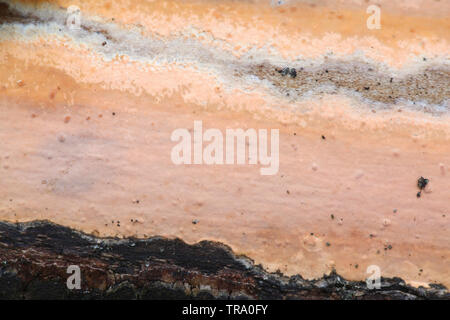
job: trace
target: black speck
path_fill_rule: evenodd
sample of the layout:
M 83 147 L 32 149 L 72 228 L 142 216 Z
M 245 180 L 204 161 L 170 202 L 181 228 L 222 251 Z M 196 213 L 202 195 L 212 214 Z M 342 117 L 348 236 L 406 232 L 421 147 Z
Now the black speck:
M 286 67 L 280 70 L 276 70 L 283 76 L 285 76 L 289 74 L 290 72 L 290 68 Z
M 326 138 L 323 134 L 321 137 L 324 141 Z
M 105 40 L 102 44 L 102 46 L 105 46 L 107 43 Z
M 364 87 L 364 90 L 370 90 L 370 87 Z
M 420 177 L 417 184 L 420 190 L 423 190 L 427 185 L 429 181 L 430 180 L 423 177 Z
M 291 68 L 290 72 L 290 76 L 293 78 L 296 78 L 297 74 L 297 72 L 295 68 Z

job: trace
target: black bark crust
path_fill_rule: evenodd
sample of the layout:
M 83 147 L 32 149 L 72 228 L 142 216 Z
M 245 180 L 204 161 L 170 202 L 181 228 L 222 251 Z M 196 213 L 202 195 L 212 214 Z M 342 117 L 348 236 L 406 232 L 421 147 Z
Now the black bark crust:
M 305 280 L 299 275 L 288 277 L 278 273 L 269 273 L 246 257 L 235 255 L 229 247 L 220 243 L 205 241 L 190 245 L 179 239 L 174 240 L 157 237 L 146 239 L 133 239 L 98 238 L 46 221 L 37 221 L 25 223 L 14 223 L 0 222 L 0 299 L 450 299 L 450 294 L 446 288 L 440 285 L 432 285 L 428 289 L 411 287 L 399 278 L 381 278 L 381 289 L 368 289 L 365 282 L 347 281 L 335 272 L 315 280 Z M 69 276 L 66 269 L 71 265 L 79 265 L 81 272 L 81 289 L 68 289 L 66 283 Z

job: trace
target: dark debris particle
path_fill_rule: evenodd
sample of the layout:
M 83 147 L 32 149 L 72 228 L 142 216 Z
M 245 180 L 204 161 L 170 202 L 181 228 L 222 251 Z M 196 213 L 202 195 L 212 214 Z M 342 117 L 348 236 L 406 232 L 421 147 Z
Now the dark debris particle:
M 195 219 L 193 221 L 192 219 L 192 224 L 196 225 L 197 224 L 199 223 L 199 220 Z
M 105 46 L 107 43 L 105 40 L 102 44 L 102 46 Z
M 297 72 L 295 68 L 291 68 L 290 72 L 290 76 L 293 78 L 296 78 L 297 74 Z
M 333 221 L 335 217 L 334 214 L 331 214 L 330 216 Z
M 279 69 L 275 70 L 283 76 L 285 76 L 289 74 L 290 70 L 289 68 L 285 67 L 285 68 L 278 70 Z
M 370 90 L 370 87 L 364 87 L 364 90 Z
M 323 135 L 320 137 L 324 140 L 326 140 L 326 137 Z
M 331 246 L 330 242 L 326 242 L 326 246 L 328 247 Z
M 421 176 L 418 180 L 418 183 L 417 184 L 420 190 L 422 190 L 426 187 L 429 182 L 429 179 L 427 179 Z
M 416 194 L 417 198 L 419 198 L 421 197 L 421 192 L 420 191 Z
M 291 78 L 296 78 L 297 74 L 297 72 L 295 68 L 292 68 L 286 67 L 282 69 L 277 69 L 275 70 L 283 76 L 291 75 Z

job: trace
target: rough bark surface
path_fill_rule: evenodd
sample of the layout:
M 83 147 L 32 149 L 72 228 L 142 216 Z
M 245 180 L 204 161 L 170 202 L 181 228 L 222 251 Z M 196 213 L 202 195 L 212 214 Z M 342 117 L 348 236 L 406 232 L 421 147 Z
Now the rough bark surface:
M 382 287 L 378 290 L 368 290 L 365 282 L 347 281 L 335 273 L 310 281 L 298 276 L 287 277 L 279 273 L 267 273 L 259 266 L 255 266 L 249 258 L 234 255 L 230 248 L 222 244 L 206 241 L 190 245 L 178 239 L 167 239 L 156 237 L 145 239 L 127 239 L 97 238 L 45 221 L 14 224 L 0 221 L 0 299 L 449 299 L 450 295 L 444 286 L 432 285 L 430 289 L 409 287 L 400 278 L 382 279 Z M 81 272 L 81 290 L 68 290 L 66 283 L 68 277 L 67 270 L 69 265 L 79 265 Z

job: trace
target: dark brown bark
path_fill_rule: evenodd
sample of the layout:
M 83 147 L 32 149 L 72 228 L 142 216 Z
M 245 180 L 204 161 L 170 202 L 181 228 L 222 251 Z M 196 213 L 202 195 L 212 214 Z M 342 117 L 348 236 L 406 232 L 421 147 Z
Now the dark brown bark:
M 236 256 L 225 244 L 203 241 L 194 245 L 190 245 L 178 239 L 172 240 L 156 237 L 148 239 L 125 239 L 97 238 L 45 221 L 34 222 L 13 224 L 0 221 L 0 299 L 204 299 L 450 299 L 449 291 L 442 286 L 434 285 L 429 289 L 409 287 L 399 278 L 387 279 L 383 277 L 381 290 L 369 290 L 364 282 L 347 281 L 335 273 L 313 281 L 304 280 L 300 275 L 287 277 L 279 273 L 267 273 L 259 266 L 255 266 L 249 258 Z M 81 270 L 81 290 L 67 290 L 66 282 L 69 275 L 66 268 L 70 265 L 78 265 Z

